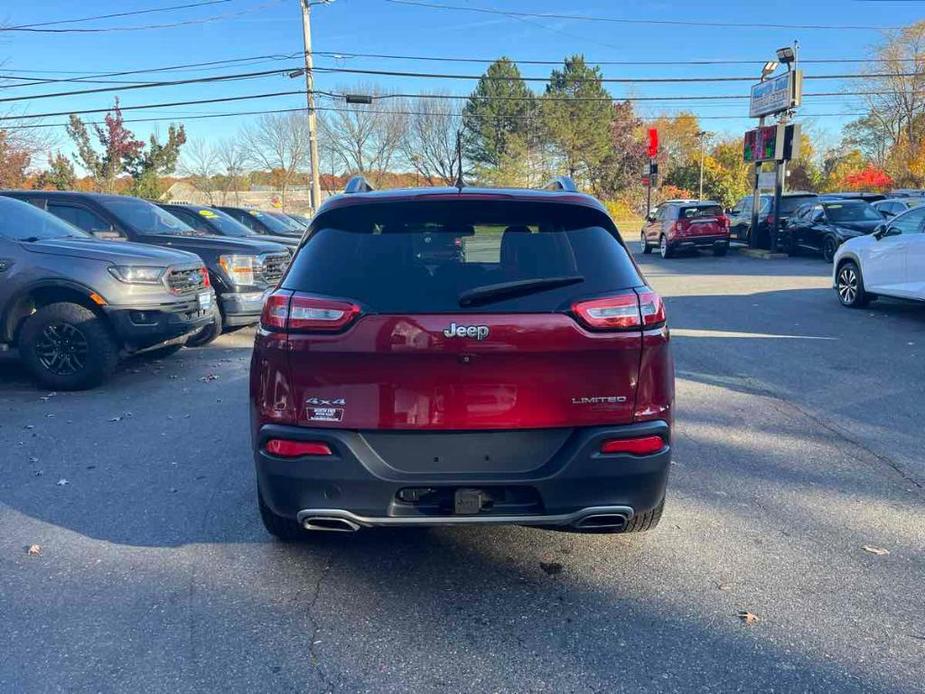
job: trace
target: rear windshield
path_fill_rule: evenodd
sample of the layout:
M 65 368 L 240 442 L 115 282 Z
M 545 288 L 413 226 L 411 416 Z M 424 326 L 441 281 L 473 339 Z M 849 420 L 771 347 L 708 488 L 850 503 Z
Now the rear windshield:
M 599 296 L 644 284 L 603 212 L 572 205 L 486 201 L 391 203 L 333 210 L 317 220 L 314 232 L 297 255 L 282 285 L 286 289 L 358 301 L 369 311 L 381 313 L 550 312 L 564 310 L 577 298 Z
M 718 205 L 700 205 L 680 208 L 679 219 L 686 219 L 690 220 L 701 219 L 714 219 L 724 214 L 722 207 Z

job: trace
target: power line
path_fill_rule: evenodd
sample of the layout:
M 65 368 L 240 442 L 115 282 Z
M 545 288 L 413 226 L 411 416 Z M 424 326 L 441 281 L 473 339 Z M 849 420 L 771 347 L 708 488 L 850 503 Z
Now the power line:
M 4 103 L 134 90 L 244 80 L 284 74 L 303 69 L 297 66 L 267 70 L 176 80 L 130 84 L 123 86 L 64 91 L 33 95 L 0 98 L 0 103 Z M 433 73 L 317 67 L 313 71 L 324 73 L 339 73 L 414 78 L 430 78 L 446 80 L 475 80 L 541 82 L 548 82 L 548 78 L 536 77 L 493 77 L 447 73 Z M 656 77 L 634 78 L 588 78 L 575 80 L 584 83 L 653 84 L 735 82 L 754 82 L 754 77 L 738 76 L 719 76 L 715 77 Z M 868 74 L 835 74 L 810 76 L 805 79 L 831 80 L 836 79 L 865 79 L 895 77 L 913 77 L 918 73 L 872 73 Z
M 735 100 L 748 99 L 749 95 L 680 95 L 663 97 L 629 97 L 617 99 L 600 97 L 579 97 L 573 98 L 543 97 L 552 101 L 585 102 L 646 102 Z M 202 104 L 219 103 L 297 95 L 304 95 L 304 90 L 295 90 L 257 94 L 139 105 L 119 107 L 123 111 L 138 110 Z M 24 114 L 0 116 L 0 121 L 33 120 L 49 117 L 106 113 L 111 111 L 112 107 L 34 114 Z M 399 98 L 419 98 L 450 100 L 469 100 L 469 95 L 429 94 L 396 94 L 376 95 L 374 99 L 379 100 Z M 837 92 L 804 93 L 804 97 L 842 97 L 864 95 L 881 95 L 890 92 L 854 92 L 850 95 Z M 315 90 L 314 94 L 343 99 L 344 95 L 325 91 Z M 530 101 L 534 97 L 498 97 L 504 101 Z
M 136 26 L 127 26 L 100 28 L 13 28 L 6 30 L 20 32 L 61 34 L 65 33 L 86 34 L 92 34 L 116 32 L 127 32 L 144 31 L 154 29 L 161 29 L 203 24 L 235 18 L 280 4 L 284 0 L 271 0 L 267 2 L 234 12 L 202 18 L 159 24 L 152 24 Z
M 552 13 L 537 13 L 432 3 L 418 0 L 385 0 L 394 4 L 445 10 L 470 12 L 515 17 L 568 20 L 638 25 L 661 25 L 721 28 L 754 29 L 762 30 L 769 29 L 841 30 L 868 30 L 885 31 L 901 29 L 901 27 L 889 26 L 825 25 L 782 24 L 713 22 L 699 21 L 613 18 Z
M 334 51 L 315 51 L 315 55 L 328 57 L 333 59 L 356 58 L 366 58 L 438 62 L 469 63 L 490 64 L 496 62 L 498 58 L 485 58 L 438 56 L 404 55 Z M 728 59 L 651 60 L 602 61 L 586 59 L 586 64 L 593 65 L 646 66 L 651 65 L 668 66 L 713 65 L 763 65 L 768 61 L 760 60 Z M 800 64 L 840 64 L 894 62 L 916 62 L 916 58 L 883 59 L 879 58 L 832 58 L 808 59 L 800 58 Z M 514 64 L 562 66 L 564 59 L 552 60 L 548 59 L 537 60 L 510 59 Z
M 56 25 L 80 23 L 90 21 L 141 15 L 193 8 L 226 3 L 233 0 L 203 0 L 198 2 L 166 7 L 153 8 L 100 15 L 72 19 L 49 21 L 37 23 L 18 25 L 10 27 L 0 27 L 0 32 L 7 31 L 19 31 Z
M 252 115 L 266 115 L 303 112 L 307 111 L 305 107 L 295 108 L 214 113 L 195 115 L 180 115 L 169 117 L 129 119 L 124 119 L 123 123 L 142 123 L 185 120 L 196 120 L 245 116 Z M 420 111 L 395 110 L 365 110 L 358 113 L 376 115 L 419 115 L 449 117 L 460 116 L 460 113 Z M 868 114 L 856 112 L 838 112 L 836 113 L 809 113 L 801 114 L 801 118 L 863 116 Z M 21 129 L 66 127 L 69 123 L 44 123 L 46 124 L 9 126 L 9 129 Z M 729 115 L 719 116 L 697 116 L 698 120 L 748 120 L 747 116 L 733 116 Z M 357 109 L 316 106 L 316 110 L 330 112 L 357 113 Z M 502 118 L 506 120 L 512 119 L 506 116 L 501 116 L 481 115 L 483 116 L 465 116 L 469 118 Z M 102 125 L 105 121 L 89 121 L 87 125 Z M 532 117 L 514 117 L 515 120 L 532 121 Z

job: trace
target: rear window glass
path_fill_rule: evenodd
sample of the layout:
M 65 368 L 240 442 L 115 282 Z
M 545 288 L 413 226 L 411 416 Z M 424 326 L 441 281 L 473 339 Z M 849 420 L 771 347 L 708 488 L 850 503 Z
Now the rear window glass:
M 826 204 L 825 208 L 830 220 L 834 222 L 883 222 L 882 215 L 866 202 L 857 202 L 853 203 L 847 202 L 843 203 Z
M 692 220 L 697 219 L 703 219 L 707 218 L 712 219 L 722 216 L 724 212 L 721 206 L 715 205 L 692 206 L 681 208 L 679 218 Z
M 796 197 L 790 196 L 792 197 L 782 197 L 781 202 L 781 213 L 786 214 L 792 213 L 800 206 L 815 199 L 815 196 Z
M 358 301 L 374 313 L 550 312 L 566 309 L 575 299 L 602 295 L 644 284 L 624 248 L 609 228 L 609 221 L 602 212 L 573 205 L 482 201 L 371 204 L 335 210 L 316 220 L 315 231 L 296 257 L 282 286 L 291 290 Z M 503 290 L 487 301 L 484 290 L 520 282 L 530 284 L 512 294 Z M 476 305 L 461 306 L 460 297 L 477 289 L 483 297 Z

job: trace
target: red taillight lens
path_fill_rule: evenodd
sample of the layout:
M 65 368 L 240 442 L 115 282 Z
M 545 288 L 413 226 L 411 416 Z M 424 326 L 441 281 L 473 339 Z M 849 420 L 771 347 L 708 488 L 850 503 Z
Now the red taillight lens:
M 292 458 L 306 456 L 328 456 L 333 455 L 331 448 L 326 443 L 320 442 L 287 440 L 283 439 L 271 439 L 266 442 L 264 448 L 266 452 L 279 457 Z
M 577 302 L 572 307 L 572 312 L 585 327 L 594 330 L 624 330 L 658 326 L 667 320 L 663 301 L 657 293 L 648 289 L 601 299 Z
M 587 327 L 594 330 L 616 330 L 637 328 L 641 326 L 638 298 L 634 292 L 601 299 L 577 302 L 572 307 L 573 314 Z
M 730 226 L 730 222 L 729 218 L 724 215 L 720 215 L 717 219 L 717 223 L 722 227 L 727 228 Z
M 264 329 L 282 331 L 286 329 L 289 309 L 289 303 L 293 292 L 282 290 L 277 290 L 268 296 L 264 303 L 261 318 L 261 325 Z
M 343 329 L 360 314 L 360 307 L 350 302 L 298 294 L 287 290 L 277 290 L 268 297 L 264 305 L 261 320 L 262 327 L 269 330 L 315 332 L 335 332 Z
M 636 290 L 639 298 L 640 310 L 644 327 L 655 327 L 666 322 L 666 314 L 663 300 L 656 292 L 649 290 L 640 291 Z
M 690 226 L 690 221 L 685 219 L 683 220 L 679 220 L 674 224 L 676 233 L 681 234 L 681 235 L 686 234 Z
M 648 455 L 659 452 L 664 448 L 665 444 L 663 440 L 660 436 L 648 436 L 643 437 L 624 439 L 613 439 L 607 440 L 602 443 L 600 451 L 605 454 L 613 454 L 622 453 L 634 455 Z
M 294 294 L 290 302 L 288 328 L 292 330 L 319 331 L 338 331 L 344 328 L 360 314 L 360 307 L 353 303 L 309 296 Z
M 205 288 L 211 287 L 211 282 L 208 270 L 204 265 L 200 269 L 203 279 L 203 283 Z

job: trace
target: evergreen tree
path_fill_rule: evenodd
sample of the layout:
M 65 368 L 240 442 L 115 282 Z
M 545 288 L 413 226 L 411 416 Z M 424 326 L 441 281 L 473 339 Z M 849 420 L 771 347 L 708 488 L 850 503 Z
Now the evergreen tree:
M 561 157 L 569 175 L 574 176 L 582 175 L 588 181 L 598 180 L 601 166 L 609 154 L 611 145 L 611 125 L 613 118 L 613 100 L 602 84 L 602 75 L 599 68 L 588 66 L 580 54 L 566 59 L 562 70 L 553 70 L 543 98 L 543 119 L 546 135 Z
M 496 168 L 509 161 L 515 149 L 521 149 L 531 131 L 530 120 L 534 110 L 534 97 L 522 79 L 516 64 L 508 58 L 502 57 L 490 65 L 469 98 L 463 112 L 464 133 L 464 152 L 468 160 L 478 167 Z

